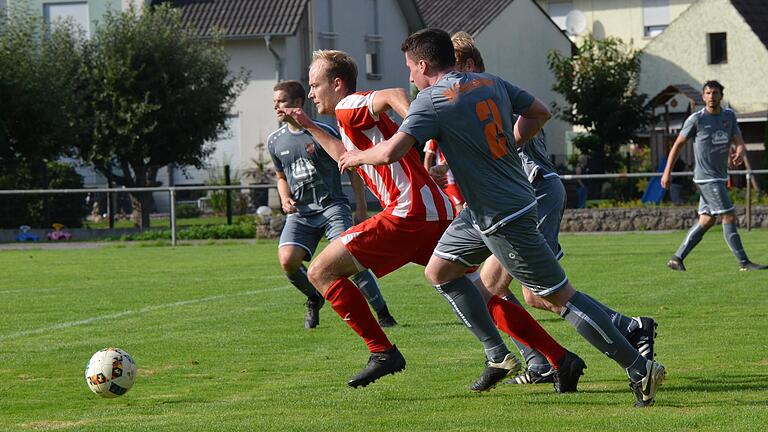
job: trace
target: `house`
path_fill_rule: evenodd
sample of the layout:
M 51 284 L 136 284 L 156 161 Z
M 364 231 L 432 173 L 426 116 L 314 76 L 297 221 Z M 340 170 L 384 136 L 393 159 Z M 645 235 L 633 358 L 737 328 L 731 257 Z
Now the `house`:
M 597 38 L 601 39 L 609 36 L 617 37 L 639 49 L 644 47 L 655 37 L 664 32 L 668 25 L 696 1 L 690 0 L 535 0 L 547 12 L 560 29 L 566 31 L 566 17 L 573 12 L 577 15 L 580 11 L 583 18 L 583 25 L 572 28 L 570 35 L 577 43 L 584 36 L 591 33 Z
M 671 85 L 687 85 L 700 92 L 705 81 L 715 79 L 725 86 L 723 103 L 735 111 L 746 143 L 752 168 L 757 169 L 763 166 L 765 147 L 764 143 L 768 111 L 768 81 L 765 74 L 768 69 L 768 2 L 760 0 L 699 0 L 684 12 L 660 35 L 648 43 L 643 51 L 640 90 L 652 96 L 661 94 Z M 673 136 L 678 132 L 687 113 L 688 104 L 679 96 L 669 100 L 666 110 L 670 113 L 669 135 Z
M 497 75 L 532 93 L 549 106 L 552 102 L 563 103 L 561 96 L 553 91 L 554 77 L 547 66 L 547 54 L 552 49 L 568 55 L 572 50 L 572 43 L 540 7 L 532 0 L 492 0 L 472 3 L 472 13 L 455 13 L 465 7 L 466 2 L 462 0 L 415 0 L 427 27 L 437 27 L 449 32 L 466 31 L 474 37 L 478 48 L 482 53 L 487 72 Z M 558 163 L 566 163 L 567 151 L 565 147 L 565 134 L 572 129 L 568 123 L 554 118 L 545 125 L 548 149 Z

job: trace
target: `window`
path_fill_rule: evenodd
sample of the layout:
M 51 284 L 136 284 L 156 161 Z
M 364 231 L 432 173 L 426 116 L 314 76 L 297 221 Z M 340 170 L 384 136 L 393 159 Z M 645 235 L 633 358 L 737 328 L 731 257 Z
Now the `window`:
M 73 2 L 69 3 L 51 3 L 43 4 L 43 11 L 45 23 L 50 26 L 55 25 L 59 21 L 66 20 L 70 20 L 85 31 L 86 37 L 90 37 L 90 27 L 88 6 L 88 2 Z
M 709 57 L 709 64 L 722 64 L 727 63 L 727 37 L 726 33 L 708 33 Z
M 643 14 L 644 36 L 648 38 L 654 37 L 663 32 L 665 28 L 669 25 L 670 20 L 669 7 L 669 0 L 643 0 Z
M 569 12 L 573 10 L 573 5 L 572 1 L 559 1 L 557 2 L 551 2 L 549 5 L 549 14 L 551 18 L 557 25 L 561 30 L 566 30 L 566 17 Z

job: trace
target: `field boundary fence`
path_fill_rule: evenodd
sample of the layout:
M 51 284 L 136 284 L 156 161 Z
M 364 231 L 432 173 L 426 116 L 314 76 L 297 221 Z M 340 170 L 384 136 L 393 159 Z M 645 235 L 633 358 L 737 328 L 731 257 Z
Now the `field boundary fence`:
M 176 221 L 177 193 L 181 191 L 227 191 L 227 222 L 231 223 L 232 213 L 230 191 L 253 190 L 263 190 L 276 189 L 276 184 L 242 184 L 238 185 L 225 185 L 144 187 L 138 188 L 95 188 L 73 189 L 41 189 L 19 190 L 0 190 L 0 196 L 9 195 L 41 195 L 106 193 L 108 197 L 118 193 L 151 192 L 166 192 L 169 197 L 171 244 L 175 246 L 177 242 L 177 228 Z M 662 173 L 654 172 L 645 172 L 643 173 L 612 173 L 590 174 L 559 174 L 560 178 L 564 181 L 600 179 L 616 179 L 661 177 Z M 746 182 L 746 207 L 747 229 L 751 229 L 752 201 L 752 178 L 757 175 L 768 175 L 768 168 L 758 170 L 729 170 L 729 176 L 745 176 Z M 673 177 L 693 177 L 693 172 L 672 172 Z

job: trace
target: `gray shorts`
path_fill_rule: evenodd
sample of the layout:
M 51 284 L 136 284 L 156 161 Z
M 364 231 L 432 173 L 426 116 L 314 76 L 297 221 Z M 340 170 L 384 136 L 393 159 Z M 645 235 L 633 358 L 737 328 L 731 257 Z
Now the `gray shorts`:
M 714 181 L 706 183 L 695 183 L 700 192 L 700 198 L 698 212 L 699 214 L 718 215 L 734 211 L 734 205 L 730 199 L 726 185 L 726 182 L 720 181 Z
M 350 207 L 344 204 L 335 204 L 325 208 L 322 212 L 307 216 L 302 216 L 297 213 L 289 214 L 280 236 L 279 247 L 288 246 L 299 247 L 307 251 L 304 261 L 310 261 L 323 235 L 332 241 L 353 225 Z
M 561 221 L 566 203 L 566 192 L 562 182 L 559 177 L 554 177 L 546 178 L 537 177 L 532 183 L 537 200 L 538 228 L 558 260 L 563 257 L 563 252 L 558 240 Z
M 464 264 L 468 267 L 477 266 L 493 253 L 509 273 L 523 285 L 530 289 L 535 295 L 549 296 L 567 284 L 567 278 L 543 236 L 537 229 L 537 219 L 535 211 L 530 211 L 504 225 L 489 235 L 482 235 L 472 222 L 469 212 L 465 210 L 451 224 L 438 242 L 434 255 L 447 260 Z

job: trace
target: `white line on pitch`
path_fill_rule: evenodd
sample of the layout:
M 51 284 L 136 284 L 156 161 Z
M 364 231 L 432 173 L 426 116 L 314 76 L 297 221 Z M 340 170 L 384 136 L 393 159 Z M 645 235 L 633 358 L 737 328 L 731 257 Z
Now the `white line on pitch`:
M 292 286 L 283 286 L 275 288 L 258 290 L 252 290 L 235 294 L 211 296 L 197 299 L 187 300 L 164 304 L 148 306 L 135 310 L 128 310 L 111 314 L 88 318 L 81 320 L 61 323 L 46 327 L 21 331 L 4 335 L 0 335 L 0 341 L 13 338 L 45 333 L 51 331 L 63 329 L 92 323 L 98 321 L 111 319 L 150 312 L 162 309 L 178 307 L 218 300 L 231 297 L 245 296 L 268 292 L 272 292 L 286 290 Z

